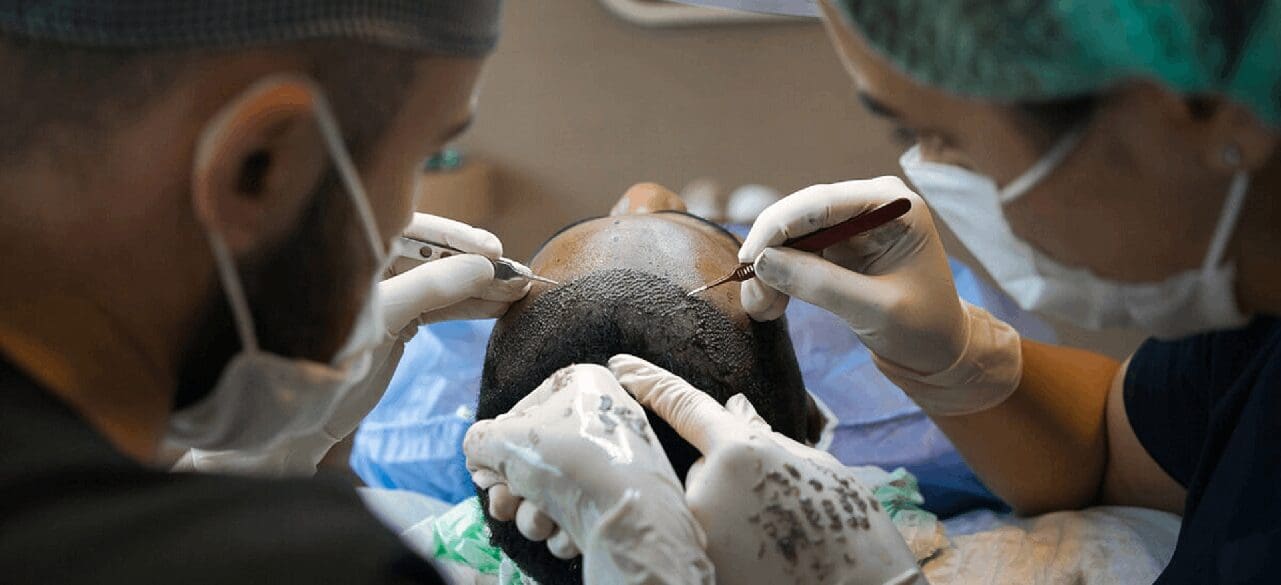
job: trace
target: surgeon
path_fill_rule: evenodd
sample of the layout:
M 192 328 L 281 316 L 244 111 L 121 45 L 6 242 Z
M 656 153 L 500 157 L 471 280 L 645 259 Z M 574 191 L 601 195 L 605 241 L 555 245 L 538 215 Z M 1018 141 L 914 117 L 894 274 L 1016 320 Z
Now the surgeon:
M 498 315 L 529 289 L 527 281 L 495 281 L 491 261 L 503 251 L 494 235 L 448 220 L 412 213 L 421 163 L 468 125 L 480 66 L 497 39 L 498 0 L 375 1 L 71 1 L 38 3 L 5 0 L 0 5 L 0 250 L 0 543 L 0 581 L 18 583 L 441 583 L 431 563 L 414 555 L 365 510 L 350 487 L 328 480 L 272 480 L 168 471 L 162 452 L 185 452 L 179 468 L 274 476 L 309 475 L 328 448 L 351 431 L 380 395 L 403 340 L 417 322 Z M 389 244 L 402 231 L 468 251 L 380 282 L 395 252 Z
M 803 13 L 818 9 L 867 109 L 895 122 L 909 146 L 900 163 L 918 193 L 893 177 L 818 185 L 793 194 L 762 213 L 740 250 L 739 260 L 754 263 L 758 277 L 742 285 L 742 303 L 756 320 L 776 319 L 793 296 L 826 308 L 846 321 L 875 355 L 880 369 L 926 410 L 987 484 L 1022 514 L 1104 505 L 1143 506 L 1183 515 L 1178 547 L 1158 583 L 1274 583 L 1273 559 L 1281 549 L 1280 442 L 1281 397 L 1281 173 L 1281 2 L 1138 2 L 1107 0 L 1068 2 L 859 1 L 715 0 L 706 3 Z M 1025 341 L 1008 325 L 957 298 L 933 214 L 948 224 L 1002 288 L 1023 306 L 1085 327 L 1143 329 L 1154 336 L 1122 363 L 1090 352 Z M 620 383 L 661 416 L 708 448 L 704 474 L 751 476 L 777 458 L 811 460 L 814 455 L 735 449 L 743 437 L 716 406 L 672 391 L 685 383 L 633 358 L 618 358 L 609 365 Z M 900 222 L 815 255 L 777 247 L 786 240 L 838 222 L 901 196 L 918 203 Z M 712 536 L 719 528 L 759 513 L 751 497 L 707 507 L 688 483 L 687 502 L 706 531 L 711 557 L 734 555 Z M 503 481 L 486 469 L 482 440 L 470 449 L 486 483 Z M 532 494 L 520 504 L 558 510 L 556 499 Z M 740 455 L 733 466 L 715 465 L 726 448 Z M 483 430 L 494 435 L 505 426 L 500 419 Z

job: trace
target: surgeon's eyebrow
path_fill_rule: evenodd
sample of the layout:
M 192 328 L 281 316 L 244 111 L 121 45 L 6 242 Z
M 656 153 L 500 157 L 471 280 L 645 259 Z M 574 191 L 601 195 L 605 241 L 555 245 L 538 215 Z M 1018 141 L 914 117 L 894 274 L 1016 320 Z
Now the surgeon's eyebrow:
M 879 117 L 894 120 L 898 120 L 902 118 L 898 112 L 870 94 L 862 91 L 857 91 L 857 98 L 865 108 L 871 113 Z
M 447 150 L 449 144 L 460 137 L 463 134 L 473 125 L 475 118 L 474 114 L 469 114 L 467 118 L 451 126 L 440 134 L 431 144 L 439 149 L 432 152 L 423 162 L 424 169 L 429 164 L 431 160 L 440 155 Z
M 470 113 L 466 119 L 452 126 L 442 134 L 441 142 L 444 143 L 455 140 L 471 128 L 475 121 L 475 115 Z
M 896 141 L 901 143 L 905 147 L 910 147 L 919 141 L 920 136 L 929 136 L 941 138 L 948 145 L 954 146 L 960 143 L 953 134 L 944 130 L 932 127 L 918 127 L 913 124 L 908 124 L 901 113 L 870 94 L 863 91 L 857 91 L 857 97 L 867 111 L 878 117 L 888 120 L 894 124 L 893 135 Z

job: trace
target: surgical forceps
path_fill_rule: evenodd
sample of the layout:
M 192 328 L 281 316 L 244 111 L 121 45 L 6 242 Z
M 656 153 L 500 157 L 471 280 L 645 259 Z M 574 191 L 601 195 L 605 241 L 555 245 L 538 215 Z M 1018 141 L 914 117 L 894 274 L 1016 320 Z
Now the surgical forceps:
M 911 202 L 905 198 L 899 198 L 862 213 L 842 222 L 806 235 L 787 240 L 781 246 L 808 252 L 817 253 L 829 247 L 882 226 L 906 214 L 911 208 Z M 753 263 L 742 263 L 727 275 L 708 284 L 690 291 L 687 296 L 693 296 L 714 287 L 730 282 L 743 282 L 755 277 L 755 268 Z
M 405 236 L 401 236 L 400 256 L 423 262 L 429 262 L 457 255 L 467 254 L 467 252 L 442 243 Z M 534 274 L 530 268 L 510 258 L 502 257 L 497 259 L 490 259 L 494 267 L 495 278 L 501 280 L 509 280 L 519 277 L 554 285 L 560 285 L 557 281 Z

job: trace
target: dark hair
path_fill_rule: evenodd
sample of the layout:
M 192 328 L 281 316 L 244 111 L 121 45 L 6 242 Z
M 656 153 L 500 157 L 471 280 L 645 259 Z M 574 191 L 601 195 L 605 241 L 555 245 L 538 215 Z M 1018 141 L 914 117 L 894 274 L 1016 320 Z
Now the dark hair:
M 145 111 L 145 107 L 173 86 L 182 71 L 203 66 L 207 60 L 232 53 L 226 51 L 133 49 L 80 46 L 0 34 L 0 111 L 5 112 L 5 124 L 0 125 L 0 168 L 16 164 L 35 145 L 47 140 L 62 140 L 44 147 L 60 154 L 92 154 L 100 144 L 95 140 L 111 129 L 124 127 Z M 402 103 L 413 77 L 413 66 L 423 53 L 349 40 L 310 40 L 265 48 L 302 57 L 307 72 L 326 90 L 353 155 L 358 157 L 381 136 Z
M 506 412 L 556 370 L 575 363 L 604 364 L 617 353 L 630 353 L 670 370 L 722 403 L 735 394 L 743 393 L 775 430 L 800 441 L 806 437 L 808 400 L 784 319 L 763 323 L 752 321 L 746 330 L 739 328 L 725 314 L 701 298 L 688 296 L 685 290 L 666 278 L 630 269 L 613 269 L 591 273 L 547 291 L 521 311 L 503 318 L 490 341 L 482 374 L 477 419 L 489 419 Z M 545 584 L 581 583 L 581 568 L 577 560 L 569 562 L 552 557 L 543 543 L 532 543 L 519 534 L 512 522 L 497 522 L 485 514 L 493 540 L 526 574 Z M 647 412 L 657 435 L 681 480 L 699 454 L 664 422 Z M 487 500 L 481 492 L 482 507 L 487 510 Z
M 351 246 L 351 242 L 364 242 L 364 236 L 345 186 L 333 167 L 325 172 L 296 228 L 278 244 L 242 260 L 240 274 L 260 347 L 277 354 L 324 361 L 341 349 L 343 323 L 351 323 L 366 293 L 368 281 L 335 281 L 335 276 L 367 274 L 377 268 L 367 246 Z M 176 381 L 174 409 L 185 408 L 208 396 L 228 362 L 242 347 L 226 295 L 220 283 L 214 282 L 204 308 L 186 341 Z
M 1019 103 L 1017 107 L 1026 119 L 1053 137 L 1069 131 L 1086 123 L 1098 108 L 1104 97 L 1097 94 L 1089 94 L 1044 101 Z M 1212 115 L 1222 98 L 1212 94 L 1193 94 L 1183 97 L 1191 114 L 1194 118 L 1203 120 Z
M 1092 94 L 1052 100 L 1021 103 L 1017 105 L 1018 111 L 1051 143 L 1064 134 L 1087 123 L 1097 108 L 1101 98 Z

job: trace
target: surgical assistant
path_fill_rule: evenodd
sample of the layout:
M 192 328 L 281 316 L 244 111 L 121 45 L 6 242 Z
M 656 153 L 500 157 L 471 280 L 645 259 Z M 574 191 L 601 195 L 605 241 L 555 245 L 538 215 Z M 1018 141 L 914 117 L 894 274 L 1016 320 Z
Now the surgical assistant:
M 781 200 L 761 215 L 742 246 L 739 260 L 754 263 L 758 277 L 742 284 L 743 305 L 757 320 L 777 319 L 792 296 L 828 309 L 846 322 L 874 354 L 881 370 L 929 413 L 987 485 L 1023 514 L 1110 504 L 1153 508 L 1183 515 L 1178 545 L 1158 583 L 1262 583 L 1276 581 L 1268 560 L 1281 550 L 1281 507 L 1277 506 L 1281 366 L 1281 231 L 1281 1 L 1235 3 L 1094 1 L 1072 2 L 773 2 L 762 0 L 742 5 L 794 14 L 818 10 L 866 108 L 896 124 L 909 143 L 900 164 L 917 192 L 893 176 L 812 186 Z M 935 217 L 952 228 L 996 282 L 1022 306 L 1090 328 L 1137 328 L 1155 336 L 1123 363 L 1092 352 L 1025 341 L 1008 324 L 956 298 Z M 894 225 L 816 255 L 775 246 L 903 196 L 919 204 Z M 555 519 L 566 503 L 507 478 L 500 501 L 518 511 L 531 505 Z M 687 399 L 674 408 L 653 408 L 677 429 L 684 420 L 716 421 L 718 406 Z M 687 500 L 705 531 L 712 560 L 742 551 L 717 550 L 716 522 L 704 520 L 692 473 Z M 638 374 L 655 366 L 621 359 L 610 368 L 644 403 L 658 395 L 634 387 Z M 542 451 L 509 431 L 502 417 L 482 427 L 487 437 L 502 436 L 508 450 Z M 465 444 L 472 467 L 494 470 L 476 429 Z M 768 469 L 768 457 L 758 450 L 734 471 Z M 729 474 L 713 449 L 704 451 L 707 473 Z M 746 497 L 732 513 L 747 518 L 761 512 Z M 725 425 L 698 425 L 697 435 L 729 435 Z M 590 470 L 566 461 L 555 471 L 575 477 Z M 788 464 L 798 468 L 810 455 L 789 452 Z M 596 537 L 569 525 L 572 539 Z M 833 582 L 815 572 L 805 582 Z M 655 373 L 670 388 L 682 382 Z M 512 467 L 529 478 L 529 465 Z

